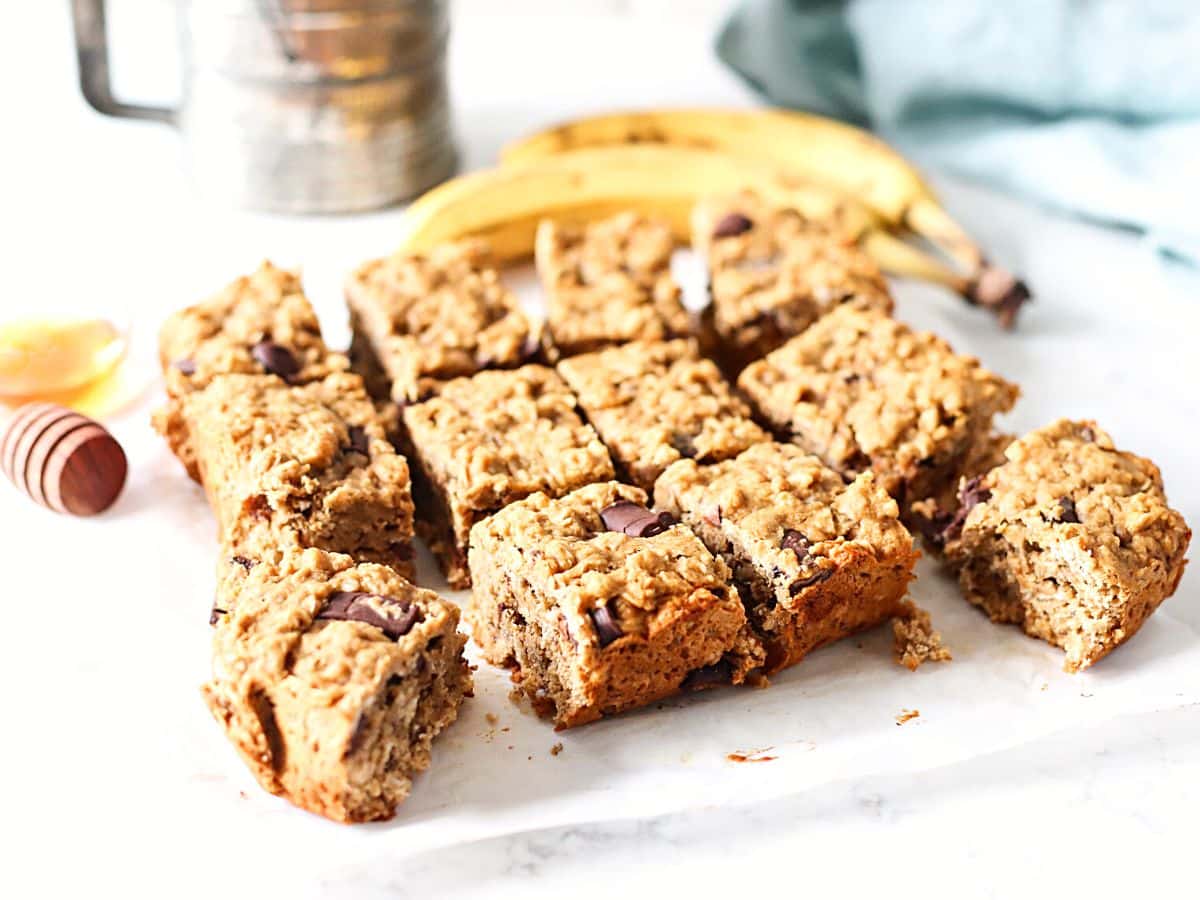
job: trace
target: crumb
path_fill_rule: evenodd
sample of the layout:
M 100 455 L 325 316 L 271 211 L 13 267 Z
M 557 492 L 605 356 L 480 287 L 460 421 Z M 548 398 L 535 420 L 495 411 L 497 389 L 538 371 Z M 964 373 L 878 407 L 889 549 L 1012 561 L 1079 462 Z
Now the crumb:
M 521 701 L 524 696 L 523 692 L 516 688 L 514 688 L 509 692 L 508 697 L 509 701 L 520 706 Z
M 526 757 L 528 761 L 532 761 L 533 758 L 532 755 L 530 755 Z
M 485 718 L 489 725 L 495 726 L 499 721 L 498 717 L 493 713 L 488 712 L 485 716 Z
M 915 709 L 909 710 L 905 709 L 895 717 L 897 726 L 902 725 L 907 722 L 920 716 L 920 711 Z
M 240 794 L 241 799 L 245 800 L 249 798 L 245 791 L 239 791 L 239 796 Z
M 769 746 L 761 749 L 753 749 L 745 751 L 737 751 L 727 754 L 726 757 L 729 761 L 740 763 L 753 763 L 773 761 L 778 757 L 766 753 L 774 748 Z
M 508 745 L 507 748 L 510 751 L 514 749 L 514 746 L 512 745 Z
M 553 756 L 557 756 L 563 751 L 564 747 L 563 743 L 559 742 L 553 745 L 550 749 L 550 754 Z
M 929 661 L 948 661 L 952 659 L 951 651 L 942 644 L 940 632 L 933 630 L 931 618 L 928 612 L 908 601 L 904 612 L 893 619 L 894 648 L 893 653 L 896 662 L 914 672 L 922 663 Z
M 1044 692 L 1044 691 L 1048 690 L 1049 685 L 1048 682 L 1043 682 L 1043 683 L 1040 688 L 1040 690 Z

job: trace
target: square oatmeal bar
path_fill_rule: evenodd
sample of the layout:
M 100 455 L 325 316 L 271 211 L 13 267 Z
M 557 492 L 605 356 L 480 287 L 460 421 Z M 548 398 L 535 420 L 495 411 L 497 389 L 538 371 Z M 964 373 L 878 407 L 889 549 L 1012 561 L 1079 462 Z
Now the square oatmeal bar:
M 483 369 L 516 367 L 528 362 L 538 349 L 537 335 L 515 297 L 501 282 L 497 271 L 488 265 L 486 246 L 480 241 L 444 245 L 427 254 L 402 253 L 363 264 L 347 280 L 346 293 L 353 333 L 351 356 L 354 368 L 367 380 L 373 395 L 401 403 L 416 402 L 428 392 L 430 382 L 474 374 Z
M 555 500 L 539 492 L 476 525 L 471 535 L 470 566 L 474 588 L 466 616 L 487 660 L 516 668 L 518 685 L 541 713 L 552 715 L 559 728 L 575 726 L 658 700 L 690 684 L 703 687 L 713 679 L 736 680 L 743 673 L 727 659 L 745 637 L 745 618 L 741 603 L 728 583 L 729 572 L 687 528 L 645 508 L 646 494 L 635 487 L 609 482 L 587 486 Z
M 872 258 L 838 230 L 837 221 L 812 221 L 793 209 L 771 205 L 753 193 L 745 192 L 733 196 L 710 198 L 698 204 L 693 212 L 693 247 L 705 257 L 709 273 L 710 303 L 701 317 L 706 338 L 725 369 L 734 375 L 750 362 L 766 355 L 842 303 L 891 314 L 893 302 L 884 278 Z
M 210 710 L 263 788 L 309 811 L 343 823 L 390 819 L 410 791 L 414 777 L 430 765 L 432 741 L 455 717 L 473 682 L 462 652 L 465 639 L 457 630 L 459 610 L 430 591 L 415 587 L 385 566 L 355 563 L 349 557 L 311 549 L 297 552 L 272 551 L 234 565 L 237 575 L 223 580 L 217 625 L 214 635 L 212 677 L 203 692 Z
M 666 466 L 684 457 L 706 463 L 730 458 L 754 444 L 770 438 L 750 417 L 748 406 L 735 395 L 712 361 L 701 358 L 693 340 L 642 341 L 566 359 L 558 365 L 559 372 L 578 396 L 581 408 L 608 447 L 622 475 L 649 492 Z
M 294 387 L 270 375 L 227 375 L 183 399 L 181 419 L 187 430 L 168 433 L 168 441 L 186 440 L 219 525 L 222 542 L 237 553 L 252 557 L 267 547 L 313 547 L 391 566 L 406 577 L 413 577 L 413 507 L 407 462 L 393 448 L 358 375 L 345 372 Z
M 771 442 L 755 445 L 734 459 L 707 466 L 688 459 L 673 464 L 657 481 L 654 504 L 691 527 L 708 548 L 729 566 L 753 629 L 766 650 L 766 675 L 796 663 L 815 648 L 881 622 L 899 613 L 918 557 L 911 536 L 900 522 L 897 504 L 867 471 L 859 474 L 849 483 L 819 460 L 794 445 Z
M 546 292 L 547 318 L 543 338 L 545 354 L 550 361 L 635 340 L 660 340 L 689 335 L 691 321 L 683 306 L 681 290 L 669 272 L 673 241 L 669 225 L 629 212 L 585 226 L 570 226 L 544 220 L 538 228 L 535 245 L 536 265 Z
M 1149 460 L 1117 449 L 1109 436 L 1093 422 L 1059 421 L 1022 437 L 1007 448 L 1005 463 L 962 485 L 959 513 L 947 530 L 946 555 L 968 600 L 983 609 L 993 621 L 1018 624 L 1030 635 L 1065 649 L 1067 671 L 1085 669 L 1134 635 L 1156 608 L 1176 590 L 1184 569 L 1191 532 L 1181 514 L 1168 506 L 1159 469 Z
M 880 312 L 840 306 L 766 357 L 746 367 L 737 383 L 761 417 L 780 437 L 795 442 L 847 477 L 869 469 L 898 501 L 906 518 L 911 506 L 956 481 L 962 465 L 977 444 L 992 441 L 992 417 L 1013 407 L 1019 388 L 981 366 L 975 358 L 954 353 L 946 342 L 932 334 L 916 332 Z
M 474 523 L 511 503 L 540 491 L 557 497 L 583 485 L 612 478 L 614 473 L 610 456 L 592 428 L 581 420 L 575 408 L 575 399 L 561 378 L 551 369 L 535 364 L 512 370 L 487 371 L 445 383 L 432 399 L 403 408 L 401 442 L 412 465 L 417 508 L 417 530 L 430 546 L 452 586 L 468 587 L 467 545 Z

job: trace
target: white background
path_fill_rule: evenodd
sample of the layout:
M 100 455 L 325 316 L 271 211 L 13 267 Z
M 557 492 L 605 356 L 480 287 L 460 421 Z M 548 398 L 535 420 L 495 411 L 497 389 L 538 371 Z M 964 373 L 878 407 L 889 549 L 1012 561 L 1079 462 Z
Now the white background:
M 205 675 L 213 526 L 200 498 L 147 429 L 145 405 L 111 424 L 130 452 L 134 476 L 118 508 L 98 521 L 74 523 L 37 510 L 0 484 L 0 549 L 8 613 L 0 670 L 4 685 L 0 891 L 4 896 L 449 896 L 804 893 L 982 897 L 1147 893 L 1193 897 L 1195 810 L 1199 804 L 1200 574 L 1189 572 L 1179 593 L 1131 645 L 1083 677 L 1062 676 L 1057 652 L 985 623 L 928 574 L 916 593 L 933 608 L 959 658 L 931 674 L 876 668 L 921 701 L 922 718 L 896 728 L 892 698 L 838 684 L 857 651 L 848 645 L 819 654 L 762 697 L 797 700 L 789 715 L 816 735 L 806 704 L 826 683 L 868 722 L 874 743 L 839 742 L 834 719 L 811 755 L 832 776 L 817 778 L 801 758 L 753 767 L 754 777 L 701 760 L 688 804 L 666 803 L 672 785 L 642 784 L 640 796 L 606 806 L 606 774 L 637 765 L 621 756 L 621 734 L 647 728 L 645 715 L 563 738 L 568 748 L 552 761 L 545 751 L 557 738 L 488 690 L 483 696 L 541 757 L 522 771 L 503 756 L 504 738 L 493 734 L 496 778 L 555 804 L 550 786 L 570 782 L 563 799 L 606 823 L 494 830 L 498 835 L 446 850 L 421 820 L 387 829 L 325 829 L 256 790 L 200 707 L 195 687 Z M 338 286 L 348 268 L 391 247 L 398 211 L 348 218 L 283 219 L 215 210 L 194 198 L 178 170 L 178 145 L 169 128 L 101 119 L 77 97 L 65 3 L 26 4 L 5 30 L 0 75 L 3 91 L 4 317 L 70 301 L 103 313 L 130 313 L 139 352 L 149 350 L 160 318 L 266 258 L 301 267 L 332 341 L 346 336 Z M 1026 276 L 1038 294 L 1015 336 L 998 333 L 988 320 L 935 288 L 898 284 L 901 317 L 937 331 L 1023 385 L 1026 396 L 1008 424 L 1021 432 L 1059 415 L 1096 416 L 1120 443 L 1159 462 L 1173 502 L 1194 526 L 1200 519 L 1197 475 L 1200 294 L 1195 276 L 1166 270 L 1134 237 L 1069 222 L 983 190 L 935 178 L 950 208 L 997 258 Z M 618 106 L 753 103 L 709 51 L 720 2 L 457 3 L 451 69 L 466 164 L 486 165 L 503 141 L 555 119 Z M 117 0 L 113 15 L 119 87 L 138 97 L 170 97 L 175 76 L 169 3 Z M 455 785 L 454 748 L 480 745 L 480 712 L 447 736 L 444 771 L 418 783 L 413 811 L 432 810 L 469 836 L 488 832 L 488 810 L 454 810 L 438 788 Z M 949 701 L 939 724 L 939 696 L 972 697 L 970 672 L 1012 673 L 1020 660 L 1026 707 L 980 687 L 975 712 L 956 732 Z M 723 712 L 722 728 L 739 721 L 733 701 L 709 701 L 660 716 L 669 731 Z M 984 743 L 965 731 L 1022 734 L 1032 720 L 1043 722 L 1041 737 L 1002 742 L 984 756 L 954 753 Z M 743 748 L 789 739 L 749 717 Z M 701 754 L 716 738 L 698 731 L 694 746 L 662 745 L 663 756 Z M 797 788 L 765 800 L 772 771 Z M 490 772 L 463 775 L 466 793 Z M 874 635 L 863 653 L 886 647 L 886 636 Z M 879 760 L 844 761 L 878 747 Z M 1113 717 L 1095 711 L 1146 708 Z

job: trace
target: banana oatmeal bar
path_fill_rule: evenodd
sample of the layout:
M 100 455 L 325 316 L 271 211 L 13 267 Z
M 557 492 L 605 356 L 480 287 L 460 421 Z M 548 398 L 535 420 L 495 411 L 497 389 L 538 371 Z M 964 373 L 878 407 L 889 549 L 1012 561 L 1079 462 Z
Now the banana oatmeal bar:
M 537 336 L 513 294 L 502 284 L 497 271 L 489 266 L 486 246 L 477 240 L 440 246 L 428 254 L 402 253 L 363 264 L 347 280 L 346 295 L 354 335 L 350 353 L 354 369 L 364 375 L 373 394 L 380 399 L 390 398 L 401 404 L 417 401 L 430 391 L 433 381 L 474 374 L 481 369 L 514 368 L 528 361 L 538 350 Z
M 566 359 L 557 368 L 579 399 L 580 407 L 608 447 L 622 477 L 650 492 L 657 477 L 674 461 L 689 457 L 705 464 L 733 457 L 750 446 L 770 438 L 750 417 L 747 405 L 735 395 L 712 361 L 700 357 L 695 343 L 690 340 L 642 341 Z
M 959 513 L 947 529 L 945 550 L 968 600 L 983 609 L 993 621 L 1020 625 L 1026 633 L 1065 649 L 1067 671 L 1085 669 L 1134 635 L 1156 608 L 1176 590 L 1184 570 L 1191 533 L 1181 514 L 1168 506 L 1159 469 L 1147 459 L 1116 449 L 1111 438 L 1093 422 L 1060 420 L 1010 444 L 1004 464 L 962 484 Z
M 707 260 L 710 302 L 701 317 L 705 336 L 725 370 L 734 375 L 750 362 L 765 355 L 839 305 L 846 304 L 890 314 L 894 305 L 886 283 L 875 262 L 853 241 L 839 233 L 836 222 L 814 222 L 793 209 L 771 205 L 749 191 L 732 196 L 710 198 L 697 204 L 693 213 L 693 247 Z
M 674 244 L 669 225 L 629 212 L 584 226 L 571 226 L 543 220 L 538 229 L 535 242 L 536 266 L 546 292 L 547 318 L 543 339 L 545 356 L 551 361 L 635 340 L 657 340 L 688 336 L 691 322 L 682 304 L 682 292 L 670 273 L 670 259 Z
M 610 456 L 593 429 L 579 418 L 574 397 L 553 369 L 529 364 L 519 369 L 488 371 L 444 383 L 433 398 L 403 408 L 400 442 L 413 466 L 413 485 L 417 503 L 417 530 L 430 547 L 452 587 L 469 587 L 466 546 L 474 523 L 512 503 L 539 491 L 557 497 L 585 484 L 611 479 L 614 473 Z
M 981 366 L 976 358 L 956 354 L 945 341 L 929 333 L 915 332 L 881 312 L 841 305 L 766 357 L 747 366 L 737 383 L 761 418 L 782 438 L 793 441 L 848 478 L 868 469 L 897 500 L 906 519 L 913 504 L 936 495 L 946 484 L 953 484 L 976 445 L 992 440 L 993 417 L 1012 408 L 1019 388 Z
M 396 806 L 408 796 L 414 777 L 429 766 L 433 738 L 454 720 L 473 684 L 462 650 L 466 639 L 457 632 L 458 610 L 432 592 L 415 587 L 383 565 L 356 564 L 349 557 L 310 549 L 296 553 L 270 553 L 235 567 L 240 574 L 224 580 L 219 604 L 232 610 L 219 618 L 214 636 L 212 678 L 203 691 L 208 706 L 262 787 L 302 808 L 342 823 L 392 818 Z
M 794 445 L 770 442 L 754 446 L 733 459 L 707 466 L 688 459 L 675 463 L 656 481 L 654 504 L 687 524 L 716 556 L 728 565 L 754 631 L 766 650 L 765 675 L 794 664 L 815 648 L 880 623 L 899 613 L 919 554 L 900 519 L 897 505 L 870 472 L 859 473 L 848 485 L 840 475 Z
M 180 420 L 184 426 L 165 435 L 172 444 L 185 440 L 219 524 L 222 542 L 247 556 L 268 547 L 314 547 L 393 567 L 405 577 L 413 576 L 413 509 L 407 461 L 393 449 L 358 376 L 346 371 L 300 386 L 292 386 L 275 377 L 259 375 L 226 375 L 182 399 Z
M 706 687 L 717 681 L 739 680 L 756 661 L 737 658 L 746 634 L 744 613 L 725 568 L 686 527 L 646 508 L 646 493 L 635 487 L 610 482 L 586 486 L 557 500 L 539 492 L 476 525 L 471 534 L 470 567 L 474 586 L 466 617 L 487 660 L 515 668 L 514 680 L 541 714 L 552 715 L 559 728 L 576 726 L 658 700 L 685 687 Z

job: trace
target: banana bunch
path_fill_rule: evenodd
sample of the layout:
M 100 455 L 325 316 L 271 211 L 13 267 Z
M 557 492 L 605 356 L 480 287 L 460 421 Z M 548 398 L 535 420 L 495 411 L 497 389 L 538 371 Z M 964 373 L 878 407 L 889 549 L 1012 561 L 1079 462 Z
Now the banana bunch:
M 822 117 L 776 110 L 661 110 L 591 117 L 537 133 L 505 147 L 500 167 L 456 178 L 420 197 L 404 215 L 402 242 L 407 249 L 422 250 L 444 241 L 468 237 L 487 238 L 501 263 L 529 257 L 537 224 L 543 218 L 579 223 L 631 208 L 670 222 L 678 240 L 687 241 L 690 210 L 699 196 L 749 189 L 774 202 L 790 205 L 809 217 L 831 220 L 873 257 L 886 273 L 940 283 L 972 302 L 992 309 L 1008 327 L 1029 293 L 1022 283 L 988 262 L 978 247 L 941 207 L 914 167 L 888 146 L 864 131 Z

